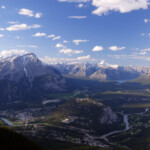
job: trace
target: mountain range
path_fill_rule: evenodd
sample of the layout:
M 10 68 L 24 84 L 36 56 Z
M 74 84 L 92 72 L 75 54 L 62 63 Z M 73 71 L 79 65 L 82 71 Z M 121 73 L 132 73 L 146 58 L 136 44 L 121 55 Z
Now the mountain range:
M 88 78 L 90 79 L 103 81 L 110 80 L 122 80 L 131 79 L 135 79 L 141 76 L 142 75 L 150 72 L 150 67 L 136 66 L 125 66 L 111 65 L 103 61 L 98 64 L 88 64 L 90 63 L 85 64 L 81 63 L 71 64 L 57 64 L 53 65 L 54 68 L 58 70 L 61 74 L 72 76 L 80 78 Z
M 22 55 L 11 55 L 7 57 L 0 57 L 0 96 L 1 102 L 6 102 L 22 100 L 26 99 L 26 96 L 30 97 L 34 95 L 34 94 L 39 97 L 45 93 L 49 93 L 53 91 L 65 91 L 68 86 L 65 79 L 64 75 L 73 77 L 74 78 L 79 78 L 102 81 L 115 80 L 138 79 L 134 81 L 139 82 L 142 77 L 146 82 L 150 79 L 150 67 L 145 67 L 141 66 L 137 67 L 131 66 L 123 67 L 125 66 L 111 65 L 103 61 L 98 64 L 88 64 L 90 63 L 85 64 L 81 63 L 71 64 L 61 64 L 49 65 L 42 62 L 35 54 L 31 53 L 27 53 Z

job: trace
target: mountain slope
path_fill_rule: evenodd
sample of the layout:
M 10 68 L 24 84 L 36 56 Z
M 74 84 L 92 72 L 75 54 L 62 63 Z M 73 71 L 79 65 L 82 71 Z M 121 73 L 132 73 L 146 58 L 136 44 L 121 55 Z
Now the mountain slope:
M 147 73 L 140 76 L 140 77 L 133 81 L 134 82 L 138 82 L 142 84 L 150 84 L 150 73 Z
M 27 92 L 32 90 L 40 92 L 40 90 L 49 92 L 52 91 L 60 91 L 64 90 L 65 86 L 65 80 L 57 70 L 52 67 L 48 65 L 43 64 L 36 56 L 36 55 L 32 53 L 28 53 L 21 56 L 12 55 L 12 56 L 4 58 L 0 58 L 0 84 L 2 88 L 2 91 L 6 89 L 7 89 L 3 97 L 9 95 L 9 100 L 13 99 L 18 100 L 19 97 L 20 99 L 25 96 Z M 9 82 L 11 84 L 6 84 Z M 2 87 L 5 86 L 5 88 Z

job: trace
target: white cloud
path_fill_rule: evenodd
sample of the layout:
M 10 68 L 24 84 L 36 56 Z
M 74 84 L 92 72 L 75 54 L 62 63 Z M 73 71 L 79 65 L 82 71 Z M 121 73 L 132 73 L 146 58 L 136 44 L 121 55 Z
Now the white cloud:
M 86 16 L 70 16 L 67 18 L 74 19 L 84 19 L 88 17 Z
M 127 47 L 122 46 L 124 47 L 112 46 L 108 48 L 110 49 L 108 50 L 115 51 L 120 51 L 125 49 Z
M 101 46 L 96 46 L 91 50 L 95 52 L 98 51 L 103 51 L 104 48 Z
M 26 24 L 15 24 L 17 25 L 12 25 L 6 28 L 6 30 L 11 31 L 15 31 L 28 30 L 34 28 L 39 28 L 42 26 L 40 25 L 35 24 L 31 26 L 29 26 Z
M 134 10 L 144 9 L 148 9 L 149 4 L 149 0 L 92 0 L 92 5 L 96 7 L 96 9 L 91 13 L 99 16 L 100 16 L 104 14 L 108 14 L 111 11 L 117 11 L 121 13 L 125 13 L 130 12 Z
M 34 11 L 24 8 L 20 9 L 18 13 L 21 15 L 24 15 L 30 17 L 41 18 L 42 17 L 42 13 L 38 12 L 39 13 L 34 13 Z
M 138 51 L 140 49 L 138 48 L 133 48 L 132 50 Z
M 42 25 L 35 24 L 29 27 L 34 28 L 40 28 L 41 26 Z
M 36 13 L 35 16 L 35 18 L 41 18 L 42 17 L 42 13 L 38 12 L 40 13 Z
M 46 36 L 46 33 L 41 33 L 39 32 L 33 35 L 35 37 L 39 37 Z
M 145 48 L 147 49 L 142 49 L 141 52 L 145 52 L 150 51 L 150 48 Z
M 145 36 L 146 34 L 145 33 L 141 33 L 141 36 Z
M 4 37 L 4 35 L 2 34 L 0 34 L 0 38 Z
M 35 45 L 30 45 L 26 47 L 33 48 L 37 48 L 37 46 Z
M 20 36 L 15 36 L 16 39 L 20 39 Z
M 84 6 L 84 4 L 81 3 L 76 6 L 79 8 L 85 7 Z
M 141 51 L 139 48 L 136 50 L 140 52 L 136 52 L 132 54 L 139 55 L 146 55 L 149 51 L 150 53 L 150 48 L 141 49 Z
M 69 43 L 69 41 L 65 40 L 64 39 L 63 43 Z
M 89 58 L 91 62 L 92 61 L 96 61 L 94 59 L 90 59 L 90 55 L 85 56 L 76 58 L 53 58 L 46 56 L 43 58 L 41 58 L 39 59 L 45 63 L 50 64 L 65 63 L 63 62 L 68 63 L 72 63 L 70 64 L 75 63 L 81 63 L 86 62 Z
M 84 52 L 81 50 L 74 50 L 67 48 L 63 48 L 65 49 L 62 49 L 58 52 L 62 53 L 67 54 L 79 54 Z
M 53 34 L 49 35 L 48 34 L 47 38 L 52 38 L 56 36 Z
M 54 34 L 48 35 L 45 34 L 47 33 L 39 33 L 41 32 L 35 34 L 32 36 L 36 37 L 40 37 L 45 36 L 47 38 L 52 38 L 52 40 L 56 40 L 61 39 L 61 36 L 55 36 Z
M 4 28 L 0 28 L 0 31 L 4 31 L 6 29 Z
M 22 50 L 14 49 L 12 50 L 4 50 L 1 52 L 0 53 L 0 58 L 5 58 L 13 56 L 11 55 L 16 55 L 20 56 L 28 53 L 26 50 Z
M 85 2 L 89 2 L 89 0 L 57 0 L 60 2 L 74 2 L 78 3 Z
M 9 21 L 8 24 L 18 24 L 20 22 L 16 21 Z
M 5 9 L 7 7 L 3 5 L 3 6 L 0 7 L 3 9 Z
M 76 43 L 74 44 L 79 45 L 80 43 L 84 43 L 89 42 L 89 40 L 85 40 L 77 39 L 72 41 L 74 42 L 72 43 Z
M 146 23 L 150 22 L 150 20 L 148 19 L 144 19 L 145 24 Z
M 47 36 L 46 33 L 41 33 L 39 32 L 35 34 L 32 36 L 37 37 L 41 37 L 52 38 L 52 40 L 57 40 L 61 39 L 61 36 L 56 36 L 53 34 Z
M 148 53 L 145 51 L 142 51 L 138 52 L 134 52 L 133 55 L 146 55 Z
M 53 58 L 46 56 L 44 58 L 40 58 L 41 61 L 48 64 L 54 64 L 58 63 L 69 62 L 76 61 L 76 59 L 66 58 Z
M 51 40 L 56 40 L 61 39 L 61 36 L 56 36 Z
M 91 56 L 89 55 L 86 56 L 78 57 L 77 60 L 85 60 L 90 59 Z
M 65 48 L 65 46 L 63 44 L 57 43 L 55 47 L 58 48 Z
M 112 57 L 118 59 L 134 59 L 139 60 L 150 61 L 150 57 L 149 56 L 145 56 L 133 55 L 111 55 L 108 57 Z
M 146 52 L 140 52 L 139 55 L 146 55 L 148 53 Z
M 20 9 L 18 13 L 21 15 L 25 15 L 31 17 L 35 16 L 34 15 L 34 12 L 33 11 L 28 9 L 23 8 L 21 9 Z
M 38 47 L 35 45 L 26 45 L 28 46 L 24 45 L 17 45 L 17 47 L 24 48 L 34 48 L 34 49 Z
M 141 33 L 141 36 L 150 37 L 150 33 Z

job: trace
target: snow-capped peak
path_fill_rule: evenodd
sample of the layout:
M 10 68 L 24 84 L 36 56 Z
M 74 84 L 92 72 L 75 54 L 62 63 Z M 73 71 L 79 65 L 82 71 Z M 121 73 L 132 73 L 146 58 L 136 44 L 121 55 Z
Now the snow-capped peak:
M 103 60 L 98 64 L 101 65 L 105 65 L 105 60 Z
M 20 57 L 25 65 L 30 61 L 32 60 L 32 61 L 36 62 L 38 58 L 37 57 L 35 54 L 27 52 L 28 51 L 22 50 L 12 50 L 8 51 L 2 51 L 0 54 L 0 61 L 3 62 L 7 61 L 12 62 L 19 57 Z
M 106 60 L 102 60 L 98 65 L 100 67 L 105 66 L 106 67 L 110 67 L 116 69 L 119 67 L 117 64 L 110 64 L 106 62 L 104 61 Z
M 28 64 L 26 63 L 30 60 L 36 61 L 38 59 L 36 55 L 33 53 L 27 53 L 22 56 L 22 57 L 25 63 Z

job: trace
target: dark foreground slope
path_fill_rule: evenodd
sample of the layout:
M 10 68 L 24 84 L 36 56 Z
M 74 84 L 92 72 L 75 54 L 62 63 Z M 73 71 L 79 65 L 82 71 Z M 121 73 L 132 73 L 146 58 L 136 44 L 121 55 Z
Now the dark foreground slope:
M 42 144 L 43 143 L 46 141 L 40 142 L 40 143 L 45 147 L 47 145 L 48 148 L 46 148 L 44 149 L 39 146 L 33 142 L 28 139 L 24 136 L 11 130 L 6 128 L 0 127 L 0 150 L 105 150 L 102 148 L 95 147 L 84 145 L 79 145 L 66 142 L 57 141 L 53 140 L 47 142 L 47 144 L 45 145 Z M 106 150 L 110 150 L 112 149 L 108 149 Z
M 42 148 L 41 148 L 33 142 L 32 142 L 22 135 L 13 131 L 9 130 L 10 129 L 0 127 L 0 150 L 42 150 Z

